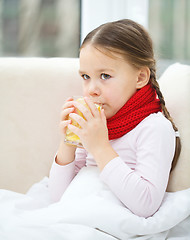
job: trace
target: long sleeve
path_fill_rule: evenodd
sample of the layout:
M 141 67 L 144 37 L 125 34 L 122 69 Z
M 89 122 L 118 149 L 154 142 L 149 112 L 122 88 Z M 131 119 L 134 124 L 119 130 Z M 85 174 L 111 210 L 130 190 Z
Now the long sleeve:
M 50 197 L 52 202 L 56 202 L 60 200 L 61 197 L 75 176 L 84 165 L 85 167 L 86 151 L 83 149 L 77 149 L 76 152 L 75 156 L 75 160 L 71 163 L 67 165 L 62 166 L 56 163 L 54 159 L 54 161 L 51 167 L 50 173 L 49 176 L 49 185 Z
M 134 167 L 130 167 L 126 162 L 133 162 L 133 159 L 130 159 L 130 155 L 125 156 L 129 159 L 124 159 L 123 157 L 118 157 L 109 162 L 102 171 L 100 176 L 102 181 L 106 183 L 114 194 L 119 198 L 124 205 L 137 215 L 144 217 L 150 216 L 156 212 L 161 203 L 167 186 L 171 164 L 173 158 L 175 146 L 175 135 L 169 121 L 162 121 L 158 118 L 155 118 L 154 121 L 146 120 L 129 133 L 127 144 L 131 144 L 130 149 L 134 151 L 135 155 L 131 153 L 131 157 L 135 157 L 135 162 Z M 123 141 L 120 146 L 120 148 L 124 147 L 125 142 Z

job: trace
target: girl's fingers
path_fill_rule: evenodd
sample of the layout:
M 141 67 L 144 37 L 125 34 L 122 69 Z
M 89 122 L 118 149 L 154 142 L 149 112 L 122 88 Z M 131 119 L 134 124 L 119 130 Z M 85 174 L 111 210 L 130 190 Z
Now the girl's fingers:
M 69 114 L 74 111 L 74 107 L 72 107 L 64 109 L 61 113 L 61 119 L 62 121 L 66 119 Z
M 68 101 L 73 101 L 73 99 L 74 98 L 70 97 L 66 99 L 66 103 Z
M 85 98 L 85 101 L 88 106 L 88 108 L 82 104 L 76 101 L 73 101 L 73 103 L 74 107 L 76 107 L 81 113 L 82 111 L 82 113 L 87 121 L 93 118 L 94 117 L 100 117 L 100 113 L 98 109 L 92 101 L 88 98 L 89 99 Z
M 71 124 L 68 125 L 69 130 L 75 134 L 80 137 L 80 129 L 77 127 Z
M 90 109 L 87 108 L 87 107 L 80 103 L 76 101 L 73 101 L 73 103 L 74 107 L 80 111 L 83 115 L 84 117 L 87 121 L 91 119 L 92 118 L 92 114 L 90 110 Z
M 66 103 L 62 106 L 62 110 L 67 109 L 65 108 L 73 107 L 73 100 L 72 100 L 65 102 Z
M 98 109 L 94 103 L 90 98 L 85 97 L 85 99 L 84 97 L 85 101 L 91 110 L 91 112 L 94 117 L 100 117 L 100 113 Z
M 69 116 L 70 117 L 74 120 L 83 128 L 86 126 L 86 120 L 77 114 L 75 113 L 70 113 Z
M 71 98 L 68 98 L 66 103 L 64 105 L 61 114 L 61 119 L 62 121 L 67 120 L 69 115 L 83 128 L 85 127 L 86 121 L 90 121 L 91 120 L 95 117 L 96 118 L 100 118 L 101 116 L 101 114 L 97 107 L 95 105 L 93 101 L 88 98 L 85 97 L 85 101 L 88 107 L 88 108 L 81 103 L 77 101 L 73 101 L 73 98 L 69 97 Z M 74 110 L 78 109 L 83 115 L 85 119 L 82 119 L 84 118 L 79 115 L 81 114 L 76 114 L 72 115 L 73 112 L 78 113 L 78 112 Z
M 71 125 L 71 120 L 64 120 L 66 121 L 61 121 L 59 126 L 61 131 L 62 131 L 63 134 L 65 134 L 66 128 L 70 123 Z
M 100 111 L 101 117 L 106 127 L 107 125 L 107 120 L 105 114 L 104 109 L 101 109 L 101 113 Z

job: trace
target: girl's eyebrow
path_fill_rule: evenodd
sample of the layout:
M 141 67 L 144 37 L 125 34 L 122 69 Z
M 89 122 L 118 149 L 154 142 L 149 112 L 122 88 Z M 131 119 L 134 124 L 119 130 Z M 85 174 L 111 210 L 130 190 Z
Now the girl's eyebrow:
M 110 68 L 106 68 L 97 70 L 99 72 L 114 72 L 114 70 Z
M 86 71 L 79 70 L 79 74 L 82 74 Z
M 110 68 L 105 68 L 103 69 L 98 69 L 94 71 L 101 73 L 108 72 L 114 72 L 114 70 Z M 82 74 L 86 72 L 87 71 L 79 70 L 79 74 Z

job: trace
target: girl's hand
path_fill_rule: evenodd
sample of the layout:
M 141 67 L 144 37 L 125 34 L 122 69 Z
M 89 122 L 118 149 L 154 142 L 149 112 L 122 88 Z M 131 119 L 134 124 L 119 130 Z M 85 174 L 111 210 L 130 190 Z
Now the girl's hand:
M 67 145 L 64 141 L 66 133 L 66 128 L 71 122 L 71 120 L 67 120 L 68 115 L 74 111 L 74 107 L 72 103 L 73 103 L 73 98 L 69 97 L 71 98 L 68 98 L 62 108 L 61 115 L 60 128 L 62 135 L 60 144 L 58 149 L 56 158 L 55 160 L 57 164 L 62 165 L 66 165 L 74 161 L 76 147 L 74 146 Z
M 78 108 L 82 113 L 84 115 L 85 119 L 84 119 L 80 116 L 77 114 L 72 112 L 70 113 L 70 117 L 76 121 L 81 127 L 81 128 L 72 125 L 67 122 L 68 128 L 77 135 L 78 135 L 85 149 L 93 155 L 97 155 L 95 153 L 104 149 L 104 147 L 108 145 L 109 143 L 108 135 L 108 131 L 106 121 L 106 117 L 103 108 L 100 113 L 99 111 L 95 105 L 90 99 L 85 97 L 85 101 L 89 107 L 90 109 L 91 110 L 88 109 L 80 103 L 76 101 L 73 102 L 74 107 Z
M 60 116 L 61 116 L 60 123 L 60 130 L 62 134 L 62 140 L 66 139 L 65 138 L 67 125 L 68 126 L 71 122 L 71 120 L 68 120 L 68 115 L 73 112 L 74 112 L 73 99 L 72 97 L 69 97 L 64 104 L 62 108 L 62 110 Z

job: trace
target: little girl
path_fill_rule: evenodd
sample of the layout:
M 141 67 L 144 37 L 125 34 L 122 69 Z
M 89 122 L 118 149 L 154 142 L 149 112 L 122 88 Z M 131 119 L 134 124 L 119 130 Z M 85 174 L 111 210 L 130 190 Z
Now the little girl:
M 100 170 L 100 178 L 126 207 L 139 216 L 148 217 L 154 214 L 160 206 L 165 193 L 171 168 L 172 160 L 178 158 L 180 150 L 180 141 L 175 135 L 176 128 L 165 106 L 164 100 L 156 80 L 155 63 L 151 38 L 143 27 L 130 20 L 127 19 L 104 24 L 89 33 L 83 42 L 80 51 L 80 73 L 83 84 L 83 89 L 85 100 L 90 109 L 90 111 L 80 103 L 69 98 L 63 106 L 60 125 L 63 137 L 50 173 L 50 190 L 53 201 L 58 201 L 78 171 L 84 166 L 97 166 Z M 64 142 L 66 127 L 79 136 L 82 142 L 84 149 L 68 145 Z M 67 120 L 68 115 L 78 122 L 81 128 L 71 125 L 71 120 Z M 76 107 L 84 114 L 85 119 L 73 112 Z M 100 113 L 94 103 L 103 105 Z

